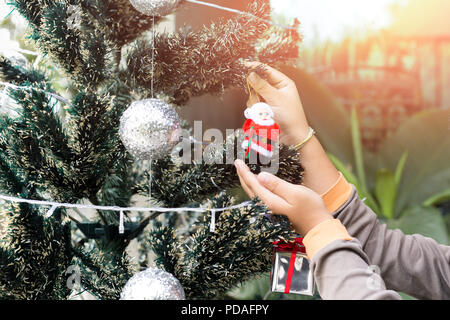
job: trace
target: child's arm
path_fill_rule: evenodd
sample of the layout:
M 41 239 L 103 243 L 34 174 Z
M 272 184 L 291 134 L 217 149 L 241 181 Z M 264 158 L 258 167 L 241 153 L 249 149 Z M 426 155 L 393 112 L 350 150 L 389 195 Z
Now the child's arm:
M 380 276 L 370 272 L 369 261 L 358 240 L 352 239 L 340 221 L 332 217 L 321 197 L 313 191 L 303 186 L 290 184 L 268 173 L 261 173 L 256 177 L 241 160 L 236 160 L 235 164 L 243 187 L 250 197 L 258 196 L 270 208 L 273 213 L 286 215 L 289 219 L 297 232 L 305 236 L 303 241 L 307 254 L 312 261 L 312 266 L 319 292 L 322 298 L 327 299 L 399 299 L 400 297 L 397 293 L 386 289 Z
M 389 230 L 385 224 L 379 222 L 375 213 L 360 200 L 354 187 L 350 185 L 342 177 L 338 193 L 336 189 L 337 194 L 348 188 L 352 189 L 350 197 L 341 208 L 332 215 L 341 221 L 351 235 L 358 239 L 371 264 L 377 266 L 387 287 L 394 290 L 403 292 L 420 299 L 450 299 L 450 247 L 439 244 L 432 239 L 419 235 L 405 235 L 399 230 Z M 332 248 L 327 248 L 325 252 L 321 252 L 315 259 L 319 259 Z

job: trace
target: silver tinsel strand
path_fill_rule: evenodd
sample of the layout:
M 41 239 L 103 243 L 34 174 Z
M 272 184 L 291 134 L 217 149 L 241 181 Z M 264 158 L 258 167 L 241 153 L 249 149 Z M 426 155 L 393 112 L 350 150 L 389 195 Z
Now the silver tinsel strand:
M 157 16 L 161 17 L 170 14 L 177 6 L 180 0 L 130 0 L 130 2 L 136 10 L 146 15 L 153 16 Z
M 178 280 L 171 274 L 165 271 L 155 268 L 150 268 L 138 273 L 128 280 L 121 293 L 120 300 L 185 300 L 185 294 L 183 288 Z
M 179 141 L 181 132 L 180 123 L 180 119 L 176 111 L 169 105 L 163 101 L 158 99 L 147 99 L 133 102 L 123 114 L 120 121 L 119 133 L 122 141 L 128 152 L 137 158 L 143 160 L 154 160 L 162 158 L 171 152 L 173 148 Z

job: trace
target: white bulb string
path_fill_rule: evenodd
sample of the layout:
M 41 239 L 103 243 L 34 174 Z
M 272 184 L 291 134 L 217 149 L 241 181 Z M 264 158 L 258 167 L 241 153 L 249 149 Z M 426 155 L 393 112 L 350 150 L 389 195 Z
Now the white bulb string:
M 216 214 L 216 210 L 212 209 L 209 211 L 211 211 L 211 215 L 210 228 L 210 232 L 213 233 L 215 232 L 215 226 Z
M 125 230 L 124 225 L 124 215 L 123 210 L 120 211 L 119 222 L 119 234 L 123 234 Z
M 0 199 L 10 202 L 21 203 L 25 203 L 42 206 L 50 206 L 51 208 L 45 216 L 50 217 L 57 208 L 78 209 L 92 209 L 104 211 L 113 211 L 121 213 L 122 219 L 123 222 L 123 212 L 127 211 L 130 212 L 159 212 L 163 213 L 170 212 L 182 213 L 191 212 L 196 212 L 201 213 L 210 212 L 214 213 L 214 224 L 215 222 L 215 213 L 252 206 L 252 201 L 246 201 L 236 205 L 220 208 L 208 208 L 182 207 L 174 208 L 152 207 L 129 207 L 109 206 L 89 205 L 85 204 L 63 203 L 41 200 L 35 200 L 4 195 L 0 194 Z

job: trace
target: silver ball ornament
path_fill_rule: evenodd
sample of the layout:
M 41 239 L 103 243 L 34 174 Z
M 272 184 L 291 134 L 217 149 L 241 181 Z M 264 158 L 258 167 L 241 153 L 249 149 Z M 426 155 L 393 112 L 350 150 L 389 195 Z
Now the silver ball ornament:
M 133 7 L 140 12 L 146 15 L 153 16 L 151 15 L 160 16 L 165 16 L 169 14 L 176 8 L 180 1 L 181 0 L 130 0 Z
M 178 280 L 171 274 L 165 271 L 155 268 L 149 268 L 136 274 L 128 280 L 121 293 L 120 300 L 185 300 L 185 294 L 183 288 Z
M 179 141 L 181 132 L 180 119 L 176 111 L 170 105 L 159 99 L 146 99 L 133 102 L 123 114 L 120 120 L 119 134 L 122 141 L 128 152 L 137 158 L 143 160 L 154 160 L 159 159 L 169 154 Z

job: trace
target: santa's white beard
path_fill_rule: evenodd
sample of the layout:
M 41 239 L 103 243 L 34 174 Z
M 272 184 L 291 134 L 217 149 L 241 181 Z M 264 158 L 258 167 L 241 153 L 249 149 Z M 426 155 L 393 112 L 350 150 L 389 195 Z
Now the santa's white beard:
M 275 121 L 272 119 L 263 120 L 261 119 L 252 119 L 257 125 L 264 126 L 270 126 L 274 125 Z

